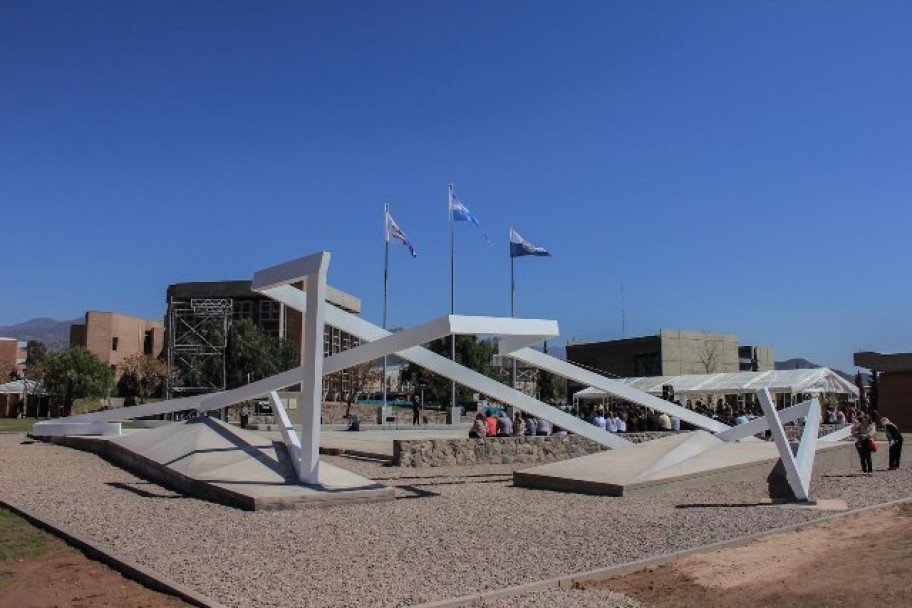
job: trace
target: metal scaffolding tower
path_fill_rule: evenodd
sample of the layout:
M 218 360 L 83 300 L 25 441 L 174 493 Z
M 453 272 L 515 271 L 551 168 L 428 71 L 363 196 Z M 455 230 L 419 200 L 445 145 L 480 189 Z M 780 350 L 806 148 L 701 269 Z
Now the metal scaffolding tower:
M 232 312 L 232 300 L 225 298 L 210 298 L 183 300 L 170 299 L 169 305 L 168 364 L 167 399 L 225 390 L 227 385 L 226 372 L 226 352 Z

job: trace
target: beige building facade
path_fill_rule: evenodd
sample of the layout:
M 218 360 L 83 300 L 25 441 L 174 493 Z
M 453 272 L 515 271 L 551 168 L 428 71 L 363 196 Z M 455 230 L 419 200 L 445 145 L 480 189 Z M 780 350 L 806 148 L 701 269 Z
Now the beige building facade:
M 612 377 L 632 377 L 718 373 L 732 373 L 740 371 L 767 371 L 775 368 L 774 353 L 772 347 L 762 346 L 739 345 L 737 335 L 725 333 L 662 330 L 656 335 L 601 342 L 567 344 L 567 360 L 590 370 Z M 570 386 L 576 390 L 584 387 Z
M 70 345 L 85 347 L 102 361 L 108 364 L 117 372 L 124 360 L 133 355 L 140 354 L 158 357 L 162 352 L 164 341 L 164 324 L 162 320 L 145 319 L 112 312 L 100 311 L 87 311 L 84 324 L 73 324 L 70 329 Z

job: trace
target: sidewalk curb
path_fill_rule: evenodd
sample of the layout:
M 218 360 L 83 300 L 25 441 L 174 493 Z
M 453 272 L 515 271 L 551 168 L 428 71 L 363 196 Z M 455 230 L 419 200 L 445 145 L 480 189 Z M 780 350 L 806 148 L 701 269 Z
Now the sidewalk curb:
M 150 569 L 124 557 L 117 555 L 110 547 L 86 538 L 11 502 L 7 499 L 0 497 L 0 506 L 24 518 L 37 527 L 58 537 L 79 550 L 91 559 L 104 563 L 124 576 L 150 589 L 180 598 L 190 604 L 202 608 L 228 608 L 223 605 L 200 593 L 157 573 Z
M 459 597 L 414 605 L 414 608 L 454 608 L 472 605 L 474 603 L 503 598 L 551 588 L 568 589 L 582 583 L 602 581 L 666 563 L 686 556 L 742 546 L 761 538 L 775 534 L 793 532 L 852 515 L 912 502 L 912 496 L 833 514 L 809 521 L 784 526 L 744 536 L 670 553 L 597 569 L 559 576 L 505 588 L 473 593 Z

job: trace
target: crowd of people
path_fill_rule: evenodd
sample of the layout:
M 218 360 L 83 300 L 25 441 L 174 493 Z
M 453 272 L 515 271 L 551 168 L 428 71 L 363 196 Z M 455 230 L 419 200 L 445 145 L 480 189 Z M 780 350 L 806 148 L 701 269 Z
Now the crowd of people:
M 678 417 L 640 406 L 625 404 L 614 406 L 601 403 L 595 403 L 578 410 L 577 416 L 610 433 L 675 432 L 694 428 Z M 468 436 L 475 438 L 533 436 L 559 436 L 568 434 L 566 430 L 553 425 L 548 420 L 519 412 L 511 419 L 503 409 L 488 409 L 477 414 Z M 863 474 L 871 474 L 873 470 L 872 453 L 877 450 L 876 437 L 877 430 L 872 417 L 849 404 L 836 407 L 829 404 L 823 412 L 823 423 L 837 425 L 852 425 L 852 436 L 859 454 Z M 764 414 L 759 403 L 732 405 L 719 398 L 716 404 L 687 400 L 685 404 L 675 400 L 675 404 L 730 426 L 742 425 Z M 880 423 L 886 435 L 889 448 L 889 470 L 899 469 L 903 440 L 902 434 L 888 418 L 881 418 Z
M 494 437 L 543 436 L 564 436 L 568 434 L 566 430 L 554 425 L 549 421 L 543 418 L 537 418 L 525 413 L 516 413 L 512 420 L 503 409 L 496 412 L 490 408 L 483 412 L 479 412 L 476 416 L 468 436 L 475 438 Z

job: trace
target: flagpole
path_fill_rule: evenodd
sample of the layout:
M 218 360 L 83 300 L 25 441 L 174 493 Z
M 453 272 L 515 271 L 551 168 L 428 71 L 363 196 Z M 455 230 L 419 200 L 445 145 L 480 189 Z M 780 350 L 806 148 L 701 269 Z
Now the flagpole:
M 448 184 L 448 210 L 450 222 L 451 260 L 451 306 L 450 315 L 455 314 L 455 238 L 453 206 L 453 183 Z M 456 385 L 455 380 L 451 380 L 451 412 L 456 406 Z M 455 363 L 456 343 L 455 334 L 451 334 L 451 358 Z
M 385 252 L 384 257 L 384 276 L 383 299 L 383 314 L 382 325 L 384 330 L 387 329 L 388 291 L 389 227 L 389 204 L 385 202 L 384 207 Z M 386 381 L 387 371 L 387 356 L 383 355 L 383 373 L 381 381 L 382 384 L 383 408 L 387 407 L 387 385 Z
M 515 259 L 510 250 L 511 282 L 511 318 L 515 318 Z M 511 378 L 512 382 L 512 387 L 516 389 L 516 382 L 517 368 L 516 359 L 511 357 L 512 367 L 512 374 Z M 513 226 L 511 223 L 510 230 L 510 235 L 512 238 Z

